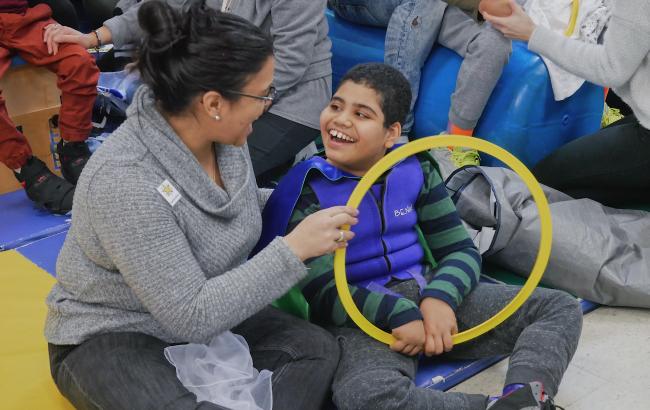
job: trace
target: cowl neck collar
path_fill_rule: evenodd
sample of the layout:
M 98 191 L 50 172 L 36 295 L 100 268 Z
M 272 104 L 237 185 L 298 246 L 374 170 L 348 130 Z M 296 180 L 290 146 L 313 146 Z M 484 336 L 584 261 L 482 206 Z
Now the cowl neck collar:
M 183 192 L 185 197 L 205 212 L 223 217 L 233 217 L 238 211 L 239 202 L 253 180 L 252 167 L 245 147 L 215 144 L 215 150 L 220 173 L 225 189 L 220 187 L 206 174 L 196 158 L 157 109 L 151 90 L 142 85 L 134 97 L 133 102 L 127 111 L 128 119 L 137 130 L 135 134 L 140 141 L 157 160 L 170 182 Z

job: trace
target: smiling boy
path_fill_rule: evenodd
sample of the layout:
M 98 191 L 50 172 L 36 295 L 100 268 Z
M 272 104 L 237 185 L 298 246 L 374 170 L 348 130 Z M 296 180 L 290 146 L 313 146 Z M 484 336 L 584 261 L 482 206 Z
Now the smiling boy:
M 312 320 L 326 326 L 341 342 L 342 356 L 333 384 L 333 399 L 338 409 L 486 409 L 554 408 L 549 396 L 555 395 L 563 374 L 576 348 L 580 333 L 582 316 L 576 299 L 561 291 L 538 289 L 517 312 L 501 325 L 484 336 L 454 348 L 452 335 L 486 320 L 505 306 L 520 289 L 512 286 L 480 284 L 481 258 L 463 225 L 434 164 L 423 157 L 410 157 L 397 164 L 377 181 L 359 204 L 359 224 L 353 227 L 354 237 L 348 244 L 346 269 L 353 299 L 367 319 L 396 337 L 390 349 L 366 335 L 355 326 L 342 307 L 334 283 L 332 254 L 308 261 L 309 274 L 299 285 L 311 308 Z M 345 75 L 330 103 L 321 113 L 320 124 L 327 159 L 316 157 L 291 172 L 301 172 L 302 189 L 291 214 L 287 232 L 309 215 L 322 208 L 345 203 L 360 178 L 392 148 L 401 134 L 401 124 L 407 115 L 411 96 L 408 82 L 397 70 L 384 64 L 371 63 L 356 66 Z M 413 382 L 417 367 L 417 355 L 422 352 L 428 356 L 444 354 L 448 358 L 466 359 L 511 354 L 503 395 L 495 398 L 477 394 L 447 393 L 417 387 Z M 426 263 L 424 250 L 418 239 L 416 224 L 421 229 L 426 243 L 436 261 L 435 267 Z

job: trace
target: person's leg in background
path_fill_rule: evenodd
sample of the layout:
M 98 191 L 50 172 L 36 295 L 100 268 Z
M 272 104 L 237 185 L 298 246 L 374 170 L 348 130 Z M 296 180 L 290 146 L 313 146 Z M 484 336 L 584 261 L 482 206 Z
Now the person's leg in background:
M 124 70 L 127 64 L 132 63 L 134 58 L 122 55 L 117 56 L 114 47 L 108 51 L 100 56 L 96 62 L 98 67 L 101 72 L 113 72 L 120 71 Z
M 440 25 L 447 5 L 440 0 L 427 1 L 419 0 L 402 1 L 394 10 L 387 25 L 384 58 L 384 62 L 398 69 L 407 79 L 411 85 L 412 99 L 409 113 L 403 127 L 403 134 L 408 135 L 413 127 L 414 119 L 413 109 L 418 98 L 422 68 L 431 51 L 440 29 Z
M 92 30 L 101 27 L 104 22 L 114 16 L 115 10 L 118 0 L 83 0 L 82 3 L 87 17 L 90 21 Z
M 31 149 L 26 138 L 16 127 L 9 117 L 5 102 L 0 93 L 0 161 L 13 171 L 17 179 L 23 186 L 28 197 L 37 204 L 51 212 L 65 214 L 71 210 L 74 191 L 74 186 L 64 179 L 52 173 L 47 167 L 44 162 L 32 155 Z M 11 65 L 11 52 L 16 34 L 20 35 L 24 17 L 20 15 L 0 14 L 0 22 L 4 29 L 0 35 L 0 78 L 4 75 Z M 42 45 L 42 31 L 39 43 Z
M 462 10 L 454 6 L 448 6 L 445 12 L 437 42 L 459 54 L 463 59 L 457 76 L 455 89 L 451 97 L 451 102 L 447 132 L 457 135 L 473 136 L 475 128 L 508 59 L 511 51 L 511 42 L 487 23 L 480 24 Z M 478 165 L 480 159 L 477 150 L 461 147 L 453 147 L 451 158 L 456 167 L 467 165 Z
M 631 109 L 614 91 L 610 89 L 607 95 L 606 100 L 607 105 L 611 108 L 618 109 L 623 116 L 627 116 L 633 113 Z
M 28 142 L 24 135 L 17 129 L 14 123 L 10 120 L 5 101 L 0 90 L 0 161 L 11 169 L 20 169 L 26 162 L 28 158 L 32 156 L 32 152 Z M 4 47 L 0 47 L 0 78 L 2 78 L 11 65 L 11 58 L 10 51 Z M 4 43 L 2 37 L 0 37 L 0 44 Z M 0 23 L 4 19 L 0 15 Z
M 446 10 L 438 39 L 438 43 L 458 53 L 463 59 L 457 78 L 455 90 L 452 95 L 448 130 L 456 134 L 471 135 L 505 66 L 508 61 L 511 51 L 511 42 L 500 33 L 487 23 L 479 24 L 459 8 L 449 6 Z
M 267 307 L 232 329 L 233 333 L 243 336 L 248 343 L 255 368 L 272 370 L 273 407 L 279 409 L 320 409 L 330 396 L 332 380 L 339 361 L 339 348 L 336 341 L 329 332 L 322 328 L 272 307 Z
M 255 174 L 260 187 L 270 187 L 273 181 L 289 169 L 293 163 L 294 156 L 320 135 L 320 130 L 305 126 L 272 113 L 267 112 L 253 123 L 253 130 L 247 141 Z
M 384 56 L 384 62 L 398 69 L 407 79 L 411 85 L 412 99 L 409 113 L 402 129 L 403 135 L 408 135 L 414 123 L 413 109 L 419 93 L 421 69 L 430 53 L 438 34 L 446 4 L 440 0 L 330 0 L 329 5 L 337 14 L 344 19 L 355 23 L 387 28 L 386 33 Z
M 561 147 L 534 166 L 532 172 L 540 182 L 576 198 L 589 198 L 609 206 L 624 206 L 650 202 L 650 130 L 643 128 L 634 115 L 630 115 L 591 135 L 582 137 L 572 141 Z
M 97 93 L 96 87 L 99 76 L 99 72 L 92 56 L 83 48 L 75 44 L 62 44 L 55 55 L 48 54 L 46 46 L 42 39 L 44 27 L 55 22 L 50 17 L 50 10 L 42 4 L 27 10 L 20 27 L 15 30 L 8 47 L 15 49 L 21 57 L 31 64 L 45 67 L 57 75 L 57 85 L 61 92 L 61 106 L 59 118 L 59 125 L 62 139 L 57 148 L 63 176 L 74 185 L 90 155 L 88 148 L 85 143 L 92 129 L 92 111 Z
M 79 19 L 74 5 L 71 0 L 28 0 L 29 7 L 33 7 L 39 4 L 47 4 L 52 11 L 52 18 L 60 24 L 62 25 L 71 27 L 78 30 L 79 28 Z
M 510 41 L 489 26 L 482 27 L 465 12 L 440 0 L 390 0 L 382 1 L 354 0 L 330 0 L 329 4 L 342 18 L 356 23 L 387 27 L 385 47 L 385 62 L 401 71 L 410 82 L 412 93 L 411 109 L 403 128 L 403 133 L 408 135 L 414 122 L 413 109 L 419 93 L 421 70 L 435 42 L 455 51 L 464 58 L 458 76 L 449 116 L 448 132 L 455 134 L 472 135 L 475 126 L 507 61 L 511 50 Z M 451 156 L 456 166 L 479 163 L 477 151 L 458 148 Z M 462 2 L 463 7 L 473 7 L 473 2 Z

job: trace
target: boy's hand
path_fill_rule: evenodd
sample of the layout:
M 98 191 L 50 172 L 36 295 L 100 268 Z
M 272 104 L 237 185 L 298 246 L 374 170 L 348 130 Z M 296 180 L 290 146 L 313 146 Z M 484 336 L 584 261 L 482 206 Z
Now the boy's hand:
M 420 304 L 420 309 L 423 317 L 426 340 L 424 347 L 424 351 L 427 356 L 438 355 L 444 352 L 449 352 L 453 347 L 452 335 L 456 334 L 458 331 L 455 313 L 448 304 L 441 300 L 430 297 L 425 297 Z
M 396 328 L 391 331 L 396 340 L 390 345 L 390 349 L 397 352 L 410 356 L 414 356 L 418 354 L 423 350 L 425 339 L 425 334 L 423 322 L 422 320 L 415 320 L 417 321 L 412 321 Z

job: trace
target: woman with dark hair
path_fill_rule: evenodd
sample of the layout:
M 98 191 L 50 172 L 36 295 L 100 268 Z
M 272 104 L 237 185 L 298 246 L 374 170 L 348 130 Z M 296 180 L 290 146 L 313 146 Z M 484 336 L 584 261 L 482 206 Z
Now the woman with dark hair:
M 257 189 L 246 143 L 253 122 L 267 110 L 274 96 L 272 85 L 274 63 L 271 40 L 247 20 L 207 8 L 198 1 L 183 16 L 162 2 L 148 1 L 141 8 L 138 19 L 145 33 L 137 64 L 145 84 L 137 91 L 125 122 L 90 159 L 78 183 L 71 226 L 57 263 L 57 281 L 47 299 L 48 311 L 45 332 L 49 345 L 52 376 L 61 392 L 78 408 L 206 408 L 221 408 L 211 403 L 201 402 L 181 384 L 172 365 L 162 355 L 167 346 L 186 343 L 206 343 L 214 336 L 230 329 L 247 340 L 255 368 L 273 370 L 272 382 L 274 406 L 283 409 L 319 408 L 327 394 L 339 356 L 337 342 L 323 329 L 268 306 L 308 274 L 303 261 L 343 247 L 353 234 L 340 231 L 339 226 L 356 222 L 356 211 L 343 207 L 330 208 L 308 218 L 286 237 L 278 237 L 251 259 L 247 259 L 261 231 L 261 211 L 270 192 Z
M 282 169 L 287 162 L 291 163 L 298 152 L 319 136 L 319 117 L 321 109 L 328 104 L 331 94 L 331 43 L 328 37 L 328 27 L 325 14 L 326 0 L 213 0 L 205 2 L 210 7 L 241 16 L 259 27 L 272 37 L 276 61 L 274 84 L 278 94 L 272 107 L 253 124 L 253 131 L 248 140 L 253 166 L 260 185 L 268 185 L 269 180 L 278 168 Z M 66 27 L 52 27 L 46 31 L 46 40 L 50 43 L 75 42 L 89 48 L 100 44 L 113 43 L 118 49 L 140 40 L 141 32 L 137 19 L 138 4 L 130 8 L 123 14 L 105 21 L 103 26 L 92 33 L 83 34 Z M 193 0 L 165 0 L 168 4 L 185 9 Z

